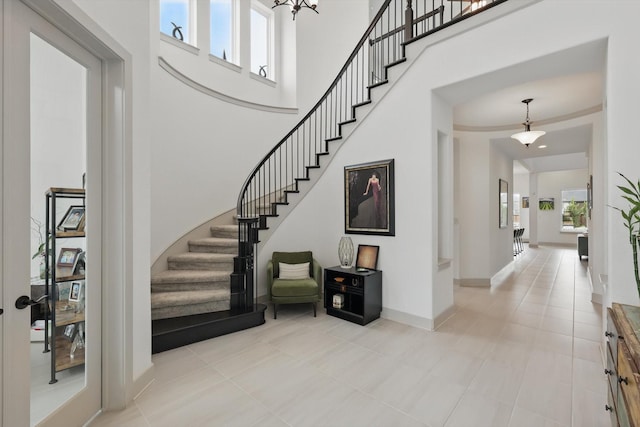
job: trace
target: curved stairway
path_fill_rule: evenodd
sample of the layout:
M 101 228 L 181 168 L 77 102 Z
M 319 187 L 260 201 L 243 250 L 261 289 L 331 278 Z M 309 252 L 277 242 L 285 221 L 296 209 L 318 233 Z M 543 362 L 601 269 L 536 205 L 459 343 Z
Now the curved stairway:
M 312 181 L 310 171 L 324 168 L 320 159 L 330 162 L 338 148 L 381 98 L 410 65 L 405 54 L 406 46 L 453 24 L 492 8 L 508 0 L 489 0 L 487 4 L 475 10 L 462 7 L 462 0 L 451 2 L 413 2 L 409 0 L 384 0 L 382 6 L 344 66 L 325 94 L 311 110 L 264 158 L 254 169 L 245 182 L 240 193 L 237 206 L 238 225 L 230 226 L 224 230 L 212 228 L 212 237 L 189 242 L 189 253 L 169 258 L 169 270 L 152 277 L 152 349 L 154 353 L 264 323 L 265 306 L 255 302 L 253 275 L 254 258 L 253 247 L 261 236 L 281 219 L 277 208 L 284 206 L 290 210 L 310 188 L 303 183 Z M 230 255 L 233 266 L 222 260 L 224 255 Z M 227 307 L 215 312 L 216 307 Z
M 233 225 L 211 226 L 211 237 L 189 241 L 189 252 L 168 257 L 168 270 L 155 275 L 151 279 L 151 296 L 152 320 L 165 319 L 230 309 L 230 276 L 233 271 L 233 258 L 238 254 L 238 225 Z
M 151 277 L 152 341 L 152 352 L 156 353 L 254 326 L 264 323 L 264 306 L 248 313 L 231 310 L 231 299 L 230 278 L 234 268 L 234 259 L 238 254 L 238 224 L 232 225 L 215 225 L 210 228 L 211 237 L 191 240 L 188 243 L 189 252 L 171 256 L 167 260 L 168 270 L 156 274 Z

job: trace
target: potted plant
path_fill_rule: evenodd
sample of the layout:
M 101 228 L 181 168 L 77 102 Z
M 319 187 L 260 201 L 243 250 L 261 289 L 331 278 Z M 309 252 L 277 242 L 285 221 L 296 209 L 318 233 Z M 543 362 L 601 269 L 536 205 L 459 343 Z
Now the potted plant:
M 565 211 L 570 217 L 574 228 L 577 228 L 583 226 L 583 222 L 586 212 L 586 203 L 576 203 L 574 199 L 572 199 L 565 209 Z
M 629 241 L 632 247 L 634 271 L 636 284 L 640 297 L 640 277 L 638 267 L 638 247 L 640 244 L 640 180 L 636 183 L 633 182 L 620 172 L 617 173 L 627 182 L 628 186 L 620 185 L 616 186 L 623 192 L 622 198 L 626 200 L 629 204 L 627 210 L 613 207 L 620 212 L 624 221 L 624 225 L 628 229 L 629 237 Z

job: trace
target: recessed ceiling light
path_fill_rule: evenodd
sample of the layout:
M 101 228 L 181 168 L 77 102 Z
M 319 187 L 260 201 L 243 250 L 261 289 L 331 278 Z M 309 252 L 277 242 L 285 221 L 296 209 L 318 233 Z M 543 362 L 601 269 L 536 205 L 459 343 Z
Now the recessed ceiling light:
M 543 148 L 547 148 L 547 145 L 540 145 L 538 148 L 542 149 Z

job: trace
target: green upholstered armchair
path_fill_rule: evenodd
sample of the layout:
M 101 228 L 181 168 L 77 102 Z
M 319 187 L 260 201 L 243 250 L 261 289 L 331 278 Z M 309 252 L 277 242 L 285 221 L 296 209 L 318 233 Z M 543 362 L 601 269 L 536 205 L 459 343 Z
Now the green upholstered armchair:
M 322 290 L 322 266 L 314 259 L 311 250 L 302 252 L 274 252 L 267 264 L 267 289 L 268 295 L 274 306 L 274 319 L 277 319 L 277 309 L 279 304 L 306 303 L 312 303 L 315 318 L 316 314 L 316 303 L 320 301 Z M 304 263 L 309 263 L 308 271 L 303 267 Z

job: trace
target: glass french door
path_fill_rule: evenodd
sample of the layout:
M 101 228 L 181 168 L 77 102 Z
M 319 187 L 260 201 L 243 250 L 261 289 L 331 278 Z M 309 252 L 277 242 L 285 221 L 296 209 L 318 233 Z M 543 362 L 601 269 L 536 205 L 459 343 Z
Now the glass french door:
M 0 307 L 4 308 L 0 320 L 0 363 L 2 387 L 0 393 L 0 427 L 81 425 L 101 409 L 101 185 L 101 90 L 102 62 L 19 0 L 2 0 L 2 52 L 3 60 L 2 73 L 3 125 L 0 185 L 2 189 L 0 216 Z M 84 362 L 69 368 L 52 362 L 50 347 L 55 346 L 57 359 L 69 352 L 69 346 L 56 346 L 55 331 L 52 327 L 49 345 L 45 345 L 42 314 L 49 306 L 49 311 L 78 310 L 78 302 L 66 293 L 66 282 L 49 286 L 40 277 L 40 260 L 45 257 L 39 245 L 47 239 L 45 192 L 52 187 L 86 189 L 86 198 L 80 203 L 86 208 L 85 237 L 56 241 L 57 251 L 72 249 L 85 254 L 86 266 L 83 277 L 74 280 L 83 284 L 82 321 L 76 323 L 73 338 L 82 337 Z M 33 300 L 49 291 L 55 292 L 59 304 L 39 304 L 21 309 L 14 303 L 24 295 Z M 49 255 L 50 269 L 56 268 L 61 254 Z M 66 211 L 69 207 L 66 203 L 57 208 Z

